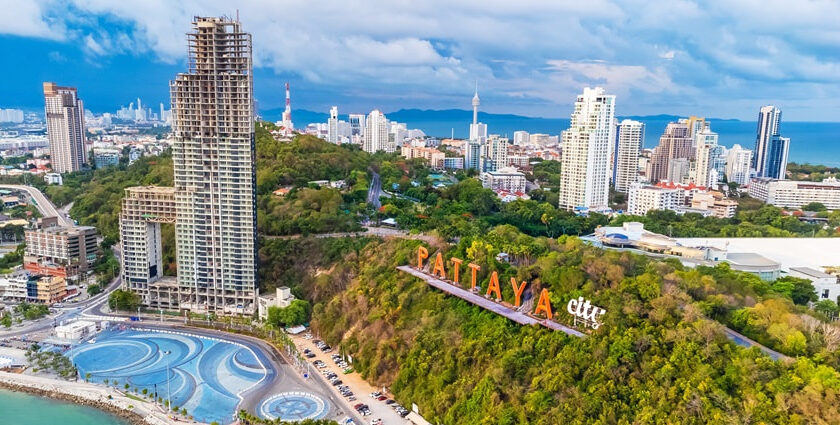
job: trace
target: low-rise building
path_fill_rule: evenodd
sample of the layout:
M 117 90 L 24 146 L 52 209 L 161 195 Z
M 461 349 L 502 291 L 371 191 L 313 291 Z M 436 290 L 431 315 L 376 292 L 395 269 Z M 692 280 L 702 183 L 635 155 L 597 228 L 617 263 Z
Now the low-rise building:
M 526 180 L 525 175 L 514 168 L 510 167 L 506 167 L 498 170 L 481 173 L 481 180 L 484 187 L 489 188 L 495 191 L 502 190 L 510 192 L 520 192 L 525 193 L 526 189 Z
M 781 271 L 781 263 L 755 253 L 736 253 L 706 244 L 699 246 L 693 246 L 683 245 L 673 238 L 645 230 L 643 223 L 635 222 L 626 222 L 620 227 L 600 227 L 595 230 L 596 241 L 606 247 L 623 248 L 632 248 L 658 256 L 664 255 L 680 259 L 683 264 L 692 267 L 699 265 L 713 266 L 722 262 L 728 263 L 732 269 L 754 274 L 763 280 L 772 281 L 779 278 Z
M 748 190 L 749 196 L 763 201 L 768 204 L 785 208 L 798 208 L 812 202 L 817 202 L 823 204 L 830 210 L 840 210 L 840 181 L 833 179 L 826 179 L 821 182 L 814 182 L 783 180 L 764 178 L 756 178 L 751 180 Z
M 628 204 L 627 213 L 631 215 L 643 216 L 652 210 L 674 210 L 684 205 L 684 193 L 681 189 L 673 188 L 666 188 L 638 183 L 630 184 L 628 195 Z
M 270 294 L 260 295 L 258 299 L 258 315 L 261 320 L 266 320 L 268 313 L 268 309 L 271 307 L 278 307 L 283 308 L 288 307 L 295 298 L 290 292 L 290 288 L 284 286 L 282 287 L 278 287 L 275 294 Z
M 49 173 L 45 173 L 44 178 L 45 182 L 49 185 L 63 185 L 63 179 L 60 173 L 55 173 L 51 172 Z
M 78 320 L 64 325 L 58 326 L 55 328 L 56 336 L 59 339 L 70 341 L 78 341 L 96 333 L 96 323 L 84 320 Z
M 64 299 L 67 294 L 66 280 L 62 277 L 56 276 L 38 276 L 35 282 L 36 288 L 36 296 L 35 301 L 49 305 L 60 302 Z
M 24 256 L 24 268 L 35 274 L 43 274 L 65 278 L 75 281 L 82 279 L 87 271 L 92 267 L 97 257 L 97 249 L 96 228 L 88 226 L 82 226 L 70 228 L 57 226 L 25 231 L 26 246 Z
M 0 299 L 5 301 L 19 303 L 27 300 L 27 288 L 28 276 L 15 276 L 13 277 L 4 277 L 0 278 Z
M 94 149 L 94 161 L 96 168 L 104 168 L 110 166 L 114 166 L 119 165 L 120 160 L 122 156 L 121 151 L 116 149 Z
M 401 148 L 401 156 L 407 159 L 420 158 L 426 159 L 431 167 L 438 168 L 444 168 L 445 154 L 437 149 L 424 147 L 418 147 L 411 145 L 403 145 Z
M 789 272 L 790 276 L 806 279 L 811 281 L 820 300 L 830 300 L 836 302 L 840 301 L 840 283 L 838 283 L 838 277 L 809 267 L 790 267 Z

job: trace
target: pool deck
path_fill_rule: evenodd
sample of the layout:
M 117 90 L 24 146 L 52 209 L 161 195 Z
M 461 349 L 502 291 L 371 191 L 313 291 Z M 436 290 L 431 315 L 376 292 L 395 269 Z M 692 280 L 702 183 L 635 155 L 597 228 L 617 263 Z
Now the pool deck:
M 524 325 L 540 325 L 555 331 L 560 331 L 573 336 L 580 337 L 586 337 L 584 333 L 563 325 L 554 321 L 545 319 L 541 320 L 522 312 L 493 301 L 475 293 L 457 286 L 435 277 L 422 272 L 410 266 L 400 266 L 396 269 L 410 274 L 423 280 L 430 285 L 445 292 L 488 310 L 515 322 Z

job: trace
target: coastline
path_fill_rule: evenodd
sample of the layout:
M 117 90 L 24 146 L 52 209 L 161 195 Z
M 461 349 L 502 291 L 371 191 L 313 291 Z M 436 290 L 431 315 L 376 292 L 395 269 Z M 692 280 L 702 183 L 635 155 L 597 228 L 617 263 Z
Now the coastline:
M 0 372 L 0 388 L 12 391 L 25 393 L 94 408 L 115 416 L 131 425 L 170 425 L 175 423 L 167 418 L 164 414 L 148 409 L 147 403 L 132 400 L 115 390 L 97 385 L 83 382 L 63 381 L 42 377 L 4 372 Z

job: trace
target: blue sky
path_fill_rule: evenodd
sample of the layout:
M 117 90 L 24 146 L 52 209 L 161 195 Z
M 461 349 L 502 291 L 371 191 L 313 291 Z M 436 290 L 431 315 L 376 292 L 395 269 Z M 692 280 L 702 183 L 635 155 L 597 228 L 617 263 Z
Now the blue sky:
M 324 111 L 335 103 L 342 112 L 365 112 L 375 107 L 389 112 L 401 108 L 468 109 L 474 84 L 478 81 L 483 111 L 549 117 L 568 117 L 574 97 L 585 85 L 602 85 L 617 96 L 618 115 L 689 114 L 754 120 L 760 105 L 772 103 L 781 107 L 787 120 L 840 121 L 840 2 L 833 0 L 711 0 L 700 2 L 684 0 L 504 0 L 344 1 L 102 0 L 0 0 L 0 47 L 6 64 L 0 84 L 0 106 L 42 107 L 41 82 L 47 80 L 78 87 L 88 108 L 99 113 L 140 98 L 152 105 L 168 101 L 168 81 L 184 67 L 185 37 L 193 15 L 235 15 L 238 8 L 245 29 L 254 35 L 255 92 L 262 109 L 283 105 L 283 83 L 291 81 L 293 107 Z

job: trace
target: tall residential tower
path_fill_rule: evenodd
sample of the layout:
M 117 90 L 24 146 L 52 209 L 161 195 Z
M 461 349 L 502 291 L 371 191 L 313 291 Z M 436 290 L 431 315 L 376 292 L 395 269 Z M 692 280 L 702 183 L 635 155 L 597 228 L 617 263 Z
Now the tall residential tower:
M 120 220 L 123 249 L 123 282 L 128 288 L 141 294 L 145 304 L 203 312 L 251 314 L 256 307 L 257 290 L 257 263 L 254 118 L 251 34 L 242 31 L 240 21 L 223 18 L 195 17 L 192 32 L 188 34 L 188 72 L 178 74 L 170 84 L 174 141 L 173 148 L 174 188 L 144 187 L 127 189 Z M 175 226 L 178 274 L 176 283 L 164 282 L 160 268 L 160 222 L 174 222 Z
M 771 139 L 775 135 L 779 135 L 779 129 L 781 118 L 781 110 L 773 105 L 767 105 L 760 108 L 757 125 L 755 147 L 753 151 L 752 167 L 755 171 L 757 176 L 762 177 L 767 176 L 767 165 Z
M 83 103 L 78 97 L 76 88 L 58 86 L 52 82 L 44 82 L 43 87 L 45 99 L 45 115 L 51 158 L 51 164 L 54 171 L 58 173 L 65 173 L 81 170 L 87 161 L 87 154 L 85 146 L 85 128 Z
M 626 119 L 621 121 L 617 128 L 617 148 L 615 153 L 614 174 L 613 178 L 615 190 L 619 192 L 627 192 L 631 184 L 636 183 L 639 179 L 639 156 L 644 136 L 645 124 L 638 121 Z
M 615 96 L 606 94 L 603 88 L 587 88 L 577 97 L 571 117 L 570 128 L 562 133 L 562 159 L 561 182 L 559 194 L 559 206 L 570 211 L 576 207 L 608 207 L 610 171 L 609 160 L 615 133 L 614 119 L 615 113 Z

